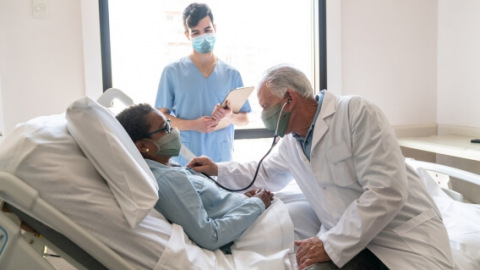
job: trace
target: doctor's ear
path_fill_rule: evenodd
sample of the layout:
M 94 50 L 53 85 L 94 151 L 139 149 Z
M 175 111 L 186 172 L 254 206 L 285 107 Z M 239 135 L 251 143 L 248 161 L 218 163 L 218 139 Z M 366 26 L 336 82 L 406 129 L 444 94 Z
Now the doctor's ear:
M 293 91 L 289 89 L 288 89 L 286 93 L 285 94 L 284 98 L 287 98 L 287 105 L 291 104 L 294 100 L 295 96 Z
M 295 96 L 295 92 L 293 90 L 289 89 L 288 88 L 284 95 L 284 98 L 287 98 L 287 102 L 289 103 L 293 101 L 293 99 Z
M 283 106 L 283 110 L 287 112 L 290 112 L 293 108 L 293 100 L 292 98 L 288 98 L 284 104 Z

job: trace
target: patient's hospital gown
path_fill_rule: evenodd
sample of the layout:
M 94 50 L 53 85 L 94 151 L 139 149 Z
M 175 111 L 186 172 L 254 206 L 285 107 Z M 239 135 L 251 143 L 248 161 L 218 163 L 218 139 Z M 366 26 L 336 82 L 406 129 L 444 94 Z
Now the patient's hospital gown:
M 249 198 L 245 195 L 226 191 L 220 188 L 205 177 L 182 167 L 171 167 L 151 160 L 145 159 L 158 182 L 159 189 L 158 193 L 159 198 L 154 208 L 159 211 L 171 222 L 181 225 L 188 236 L 200 246 L 212 250 L 220 248 L 228 252 L 232 241 L 236 240 L 265 210 L 265 206 L 261 199 L 254 197 Z

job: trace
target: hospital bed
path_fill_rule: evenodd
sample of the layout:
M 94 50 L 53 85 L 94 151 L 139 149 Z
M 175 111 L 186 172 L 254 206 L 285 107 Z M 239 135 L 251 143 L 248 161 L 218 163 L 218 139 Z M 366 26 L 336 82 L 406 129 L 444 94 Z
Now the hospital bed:
M 306 201 L 294 182 L 276 195 L 280 200 L 236 242 L 229 256 L 221 252 L 202 249 L 190 241 L 179 225 L 169 223 L 161 214 L 151 208 L 156 199 L 156 184 L 144 161 L 126 134 L 122 133 L 111 112 L 98 103 L 87 98 L 76 100 L 68 109 L 66 113 L 36 118 L 18 126 L 0 145 L 0 198 L 9 212 L 0 212 L 0 269 L 55 269 L 44 252 L 46 246 L 78 269 L 295 269 L 292 229 L 295 224 L 296 233 L 302 234 L 317 233 L 319 224 L 312 212 L 301 212 Z M 458 269 L 480 269 L 480 205 L 464 203 L 461 195 L 436 182 L 439 174 L 466 180 L 480 187 L 480 176 L 450 167 L 408 159 L 407 163 L 414 167 L 422 178 L 442 213 L 451 241 L 452 251 Z M 118 102 L 129 104 L 133 101 L 117 90 L 110 90 L 97 101 L 108 107 Z M 22 221 L 41 235 L 30 233 L 22 226 Z M 268 233 L 277 237 L 263 237 Z

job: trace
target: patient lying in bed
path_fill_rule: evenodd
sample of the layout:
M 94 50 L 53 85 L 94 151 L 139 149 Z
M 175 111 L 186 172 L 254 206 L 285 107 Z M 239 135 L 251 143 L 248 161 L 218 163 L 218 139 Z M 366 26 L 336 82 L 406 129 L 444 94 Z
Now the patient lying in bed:
M 122 126 L 108 110 L 91 99 L 82 98 L 71 105 L 65 114 L 54 115 L 37 118 L 20 125 L 5 139 L 0 148 L 0 170 L 14 174 L 37 191 L 39 196 L 131 264 L 133 269 L 295 269 L 291 255 L 293 251 L 293 225 L 286 206 L 279 200 L 275 200 L 230 247 L 232 254 L 226 254 L 219 249 L 211 250 L 199 247 L 188 236 L 181 225 L 172 223 L 154 208 L 158 200 L 158 185 L 149 167 Z M 47 225 L 55 229 L 54 220 L 44 220 Z M 68 232 L 68 228 L 61 229 Z
M 220 248 L 227 253 L 230 253 L 230 247 L 236 239 L 240 237 L 270 205 L 274 194 L 267 190 L 250 191 L 244 195 L 223 190 L 202 175 L 178 166 L 170 164 L 170 157 L 179 155 L 181 144 L 179 131 L 171 126 L 164 115 L 147 104 L 137 104 L 129 107 L 116 116 L 119 121 L 125 129 L 152 171 L 158 183 L 158 200 L 154 207 L 171 222 L 181 225 L 188 236 L 200 246 L 212 250 Z

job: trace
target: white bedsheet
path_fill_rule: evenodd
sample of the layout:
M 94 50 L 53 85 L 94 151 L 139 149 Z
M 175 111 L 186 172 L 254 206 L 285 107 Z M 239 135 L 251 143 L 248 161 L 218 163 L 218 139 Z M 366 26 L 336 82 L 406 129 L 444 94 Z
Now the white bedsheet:
M 454 200 L 442 190 L 426 170 L 418 166 L 414 160 L 407 160 L 408 163 L 413 166 L 421 177 L 440 211 L 445 225 L 448 232 L 456 269 L 467 270 L 476 270 L 480 269 L 480 205 L 464 203 Z

